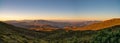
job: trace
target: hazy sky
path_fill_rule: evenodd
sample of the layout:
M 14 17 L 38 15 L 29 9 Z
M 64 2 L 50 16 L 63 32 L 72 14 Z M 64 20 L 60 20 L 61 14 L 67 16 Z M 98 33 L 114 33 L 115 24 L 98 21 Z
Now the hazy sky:
M 114 18 L 119 18 L 120 16 L 120 1 L 118 0 L 0 0 L 0 20 L 17 20 L 32 19 L 38 19 L 53 20 L 102 20 Z

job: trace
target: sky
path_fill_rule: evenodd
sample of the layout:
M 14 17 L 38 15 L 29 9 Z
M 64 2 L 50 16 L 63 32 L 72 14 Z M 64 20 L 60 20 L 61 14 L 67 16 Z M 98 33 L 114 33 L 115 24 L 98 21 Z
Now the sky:
M 0 0 L 0 20 L 34 20 L 38 19 L 47 20 L 69 20 L 73 21 L 75 20 L 79 21 L 80 20 L 103 20 L 115 18 L 120 18 L 120 11 L 119 13 L 120 9 L 120 1 L 118 0 Z

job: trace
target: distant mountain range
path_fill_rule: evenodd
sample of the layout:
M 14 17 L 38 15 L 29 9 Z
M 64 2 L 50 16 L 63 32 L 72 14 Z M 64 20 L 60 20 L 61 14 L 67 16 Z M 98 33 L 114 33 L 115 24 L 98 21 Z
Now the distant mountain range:
M 57 22 L 53 21 L 41 20 L 31 20 L 17 21 L 6 21 L 6 23 L 11 24 L 18 27 L 26 28 L 34 30 L 40 31 L 42 31 L 40 30 L 45 31 L 43 30 L 48 31 L 60 29 L 71 30 L 76 30 L 74 31 L 79 30 L 97 30 L 102 29 L 116 25 L 119 25 L 120 23 L 120 19 L 118 18 L 114 18 L 116 19 L 112 19 L 103 21 L 89 21 L 75 22 Z
M 50 31 L 50 30 L 63 29 L 66 27 L 71 27 L 75 26 L 76 27 L 80 27 L 84 26 L 95 23 L 99 22 L 101 21 L 88 21 L 74 22 L 60 22 L 56 21 L 58 22 L 54 21 L 42 20 L 25 20 L 21 21 L 5 21 L 6 23 L 11 24 L 18 27 L 26 28 L 39 31 L 40 30 L 46 30 Z

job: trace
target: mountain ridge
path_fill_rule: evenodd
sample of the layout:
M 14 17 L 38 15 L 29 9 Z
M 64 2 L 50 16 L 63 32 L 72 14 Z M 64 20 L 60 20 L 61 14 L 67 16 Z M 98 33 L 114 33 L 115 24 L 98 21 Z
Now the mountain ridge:
M 102 22 L 95 23 L 85 26 L 78 28 L 70 29 L 73 30 L 96 30 L 103 29 L 109 27 L 111 27 L 115 25 L 120 25 L 120 18 L 113 18 L 115 19 L 106 20 Z

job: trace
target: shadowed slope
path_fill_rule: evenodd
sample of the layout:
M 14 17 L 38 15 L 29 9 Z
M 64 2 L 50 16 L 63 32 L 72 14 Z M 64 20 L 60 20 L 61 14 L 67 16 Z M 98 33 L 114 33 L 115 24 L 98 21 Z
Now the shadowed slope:
M 30 30 L 29 30 L 22 28 L 13 26 L 2 22 L 0 22 L 0 43 L 4 42 L 5 43 L 35 43 L 33 42 L 37 43 L 39 43 L 34 41 L 45 36 L 50 35 L 48 34 L 44 34 L 44 32 L 38 32 Z

